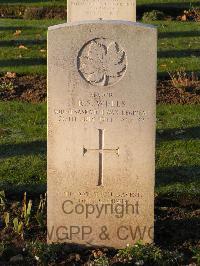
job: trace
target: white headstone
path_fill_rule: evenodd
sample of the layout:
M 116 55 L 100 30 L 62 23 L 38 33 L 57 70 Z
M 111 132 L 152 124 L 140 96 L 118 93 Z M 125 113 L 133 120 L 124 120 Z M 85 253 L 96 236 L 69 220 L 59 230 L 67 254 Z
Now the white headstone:
M 67 21 L 70 22 L 90 20 L 117 20 L 136 21 L 136 0 L 68 0 L 67 3 Z
M 102 21 L 100 22 L 84 22 L 73 24 L 66 24 L 50 27 L 48 34 L 48 238 L 49 242 L 64 242 L 121 248 L 140 240 L 146 243 L 153 242 L 154 208 L 155 136 L 156 98 L 156 69 L 157 47 L 157 33 L 155 28 L 136 23 L 119 21 Z

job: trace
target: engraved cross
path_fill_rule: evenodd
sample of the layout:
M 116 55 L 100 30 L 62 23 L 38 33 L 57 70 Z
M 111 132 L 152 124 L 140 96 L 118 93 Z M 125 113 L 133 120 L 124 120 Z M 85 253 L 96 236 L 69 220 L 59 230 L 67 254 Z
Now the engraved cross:
M 104 134 L 105 130 L 103 129 L 98 129 L 99 133 L 99 148 L 97 149 L 88 149 L 84 147 L 83 148 L 83 155 L 84 157 L 86 153 L 90 151 L 93 152 L 98 152 L 99 154 L 99 173 L 98 182 L 97 186 L 101 186 L 103 185 L 104 169 L 104 153 L 115 152 L 119 157 L 119 148 L 113 149 L 108 149 L 104 148 Z

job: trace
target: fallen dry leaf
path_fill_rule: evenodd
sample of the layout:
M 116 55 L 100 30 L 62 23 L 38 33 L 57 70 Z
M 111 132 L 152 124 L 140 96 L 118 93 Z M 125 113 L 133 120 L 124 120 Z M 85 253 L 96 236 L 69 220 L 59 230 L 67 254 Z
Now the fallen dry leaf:
M 47 51 L 45 49 L 41 49 L 41 50 L 39 51 L 43 53 Z
M 182 21 L 187 21 L 187 17 L 185 13 L 181 18 Z
M 16 78 L 16 73 L 14 72 L 7 72 L 5 75 L 5 77 L 10 78 Z
M 29 49 L 23 45 L 21 45 L 17 48 L 22 49 L 27 49 L 25 50 Z
M 16 30 L 14 34 L 12 35 L 16 36 L 19 36 L 21 34 L 21 30 Z

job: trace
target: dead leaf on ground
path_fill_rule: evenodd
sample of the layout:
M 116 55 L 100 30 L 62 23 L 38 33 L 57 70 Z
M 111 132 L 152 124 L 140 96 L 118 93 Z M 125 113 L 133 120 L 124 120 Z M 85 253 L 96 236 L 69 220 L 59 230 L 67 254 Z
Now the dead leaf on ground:
M 7 72 L 5 75 L 5 77 L 10 78 L 16 78 L 16 73 L 14 72 Z
M 39 51 L 43 53 L 47 51 L 45 49 L 41 49 L 41 50 Z
M 21 30 L 16 30 L 14 34 L 12 35 L 16 36 L 19 36 L 21 34 Z
M 182 17 L 181 15 L 181 21 L 187 21 L 187 17 L 185 13 Z
M 28 50 L 27 49 L 29 48 L 25 47 L 27 46 L 21 45 L 17 48 L 22 49 Z

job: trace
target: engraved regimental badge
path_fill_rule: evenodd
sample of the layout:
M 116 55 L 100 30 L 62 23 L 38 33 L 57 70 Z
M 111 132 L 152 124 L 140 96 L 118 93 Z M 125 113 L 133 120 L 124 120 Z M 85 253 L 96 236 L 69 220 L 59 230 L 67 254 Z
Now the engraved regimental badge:
M 120 81 L 125 74 L 127 67 L 127 59 L 126 54 L 122 47 L 116 42 L 109 39 L 101 38 L 97 38 L 88 42 L 83 46 L 79 52 L 77 62 L 78 70 L 83 79 L 92 85 L 101 86 L 108 86 L 113 85 Z

